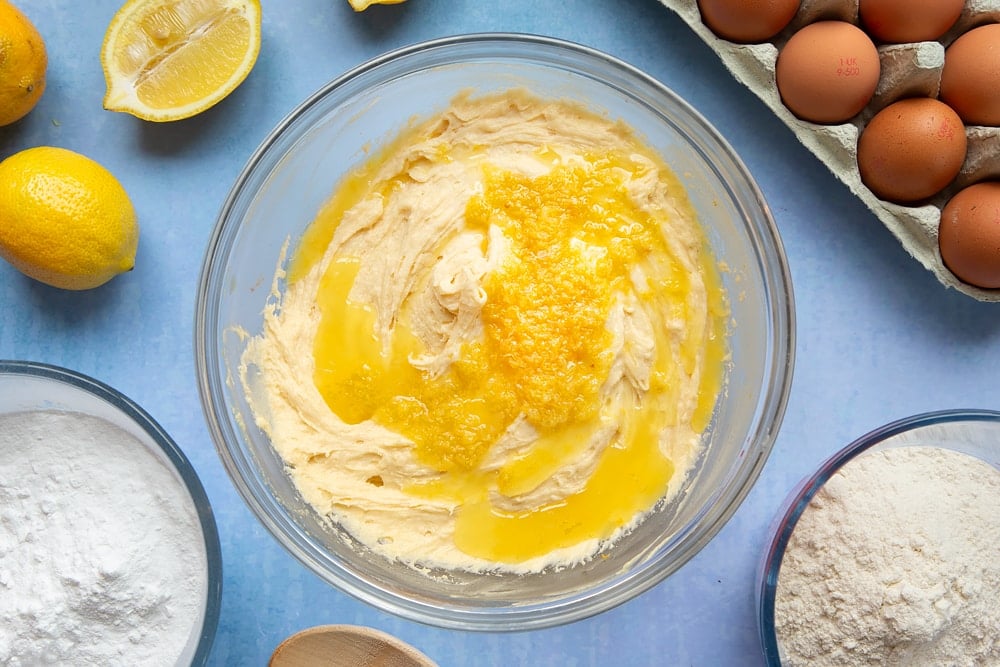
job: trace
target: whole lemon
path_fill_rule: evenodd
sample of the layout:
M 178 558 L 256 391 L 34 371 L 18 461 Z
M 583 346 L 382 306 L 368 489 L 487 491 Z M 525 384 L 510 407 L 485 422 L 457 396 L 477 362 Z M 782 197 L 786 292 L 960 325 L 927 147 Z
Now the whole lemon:
M 7 0 L 0 0 L 0 126 L 8 125 L 20 119 L 33 109 L 44 91 L 46 83 L 47 55 L 44 42 L 38 31 L 25 15 Z
M 21 151 L 0 162 L 0 255 L 23 273 L 37 280 L 62 289 L 83 290 L 100 286 L 118 274 L 133 269 L 139 234 L 135 211 L 125 189 L 110 172 L 90 158 L 66 149 L 42 146 Z

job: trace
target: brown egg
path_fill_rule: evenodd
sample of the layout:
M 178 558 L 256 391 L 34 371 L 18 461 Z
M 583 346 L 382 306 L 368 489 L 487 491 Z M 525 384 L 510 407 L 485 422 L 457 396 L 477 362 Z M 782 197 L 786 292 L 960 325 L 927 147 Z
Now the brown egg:
M 951 28 L 960 16 L 964 6 L 964 0 L 860 0 L 859 15 L 864 28 L 873 38 L 889 43 L 904 43 L 936 40 Z
M 794 114 L 801 119 L 818 123 L 837 123 L 846 121 L 860 112 L 870 100 L 879 81 L 880 65 L 878 53 L 870 38 L 854 25 L 840 21 L 822 21 L 805 26 L 793 35 L 779 53 L 775 71 L 776 84 L 784 104 Z
M 726 40 L 743 43 L 757 43 L 766 41 L 784 29 L 799 10 L 800 0 L 697 0 L 703 22 L 718 36 Z
M 1000 182 L 993 181 L 975 184 L 962 190 L 951 199 L 942 211 L 939 229 L 939 248 L 944 263 L 954 275 L 964 282 L 988 289 L 1000 289 Z
M 967 147 L 966 134 L 961 120 L 951 108 L 938 100 L 927 98 L 910 98 L 893 103 L 875 115 L 863 130 L 859 138 L 857 160 L 862 181 L 878 198 L 904 204 L 919 202 L 937 193 L 950 183 L 958 173 L 965 159 Z
M 989 24 L 974 29 L 962 35 L 946 49 L 940 87 L 940 99 L 950 105 L 968 125 L 1000 126 L 1000 24 Z

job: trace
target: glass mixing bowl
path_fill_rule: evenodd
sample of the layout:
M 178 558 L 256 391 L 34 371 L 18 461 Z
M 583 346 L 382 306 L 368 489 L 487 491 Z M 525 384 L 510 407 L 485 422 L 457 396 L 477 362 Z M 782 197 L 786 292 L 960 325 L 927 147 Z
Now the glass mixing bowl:
M 190 635 L 175 664 L 198 666 L 207 664 L 219 620 L 222 584 L 222 557 L 215 519 L 207 496 L 196 472 L 183 452 L 165 431 L 144 409 L 116 390 L 97 380 L 71 370 L 38 362 L 0 360 L 0 414 L 40 411 L 54 411 L 83 414 L 103 419 L 130 434 L 173 472 L 178 484 L 184 488 L 201 525 L 206 565 L 206 583 L 199 617 L 192 619 Z
M 221 459 L 240 494 L 260 520 L 291 553 L 328 582 L 372 605 L 408 618 L 448 627 L 487 630 L 538 628 L 583 618 L 628 600 L 670 575 L 702 548 L 729 519 L 754 483 L 769 453 L 783 414 L 792 374 L 794 342 L 793 298 L 783 249 L 766 203 L 745 166 L 707 121 L 663 85 L 619 60 L 585 47 L 549 38 L 506 34 L 483 34 L 447 38 L 410 46 L 367 62 L 319 90 L 281 122 L 252 156 L 224 203 L 205 257 L 197 299 L 195 348 L 201 401 Z M 258 334 L 283 243 L 293 247 L 332 192 L 339 179 L 414 119 L 442 110 L 457 93 L 468 90 L 483 93 L 517 87 L 543 97 L 573 100 L 628 125 L 665 159 L 685 186 L 718 260 L 726 264 L 723 279 L 731 301 L 730 361 L 724 391 L 705 437 L 706 445 L 680 493 L 614 546 L 607 556 L 556 572 L 514 576 L 462 574 L 432 578 L 352 544 L 350 537 L 331 527 L 302 500 L 266 435 L 256 427 L 236 375 L 247 334 Z
M 942 447 L 975 457 L 1000 470 L 1000 412 L 987 410 L 946 410 L 912 416 L 885 425 L 859 438 L 823 462 L 814 473 L 802 480 L 787 497 L 771 527 L 767 547 L 758 569 L 756 595 L 759 637 L 767 665 L 771 667 L 782 667 L 782 653 L 775 626 L 775 601 L 781 565 L 789 540 L 800 518 L 823 485 L 842 468 L 863 454 L 894 448 L 918 446 Z

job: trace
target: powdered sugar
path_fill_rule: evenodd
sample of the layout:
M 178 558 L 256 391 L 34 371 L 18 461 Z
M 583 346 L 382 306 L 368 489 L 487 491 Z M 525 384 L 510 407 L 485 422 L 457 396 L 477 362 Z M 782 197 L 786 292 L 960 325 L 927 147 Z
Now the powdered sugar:
M 786 665 L 836 665 L 977 666 L 1000 665 L 1000 472 L 979 459 L 943 448 L 910 446 L 869 453 L 846 465 L 824 485 L 801 516 L 788 543 L 780 569 L 775 604 L 775 624 Z
M 130 434 L 104 420 L 82 414 L 38 411 L 0 415 L 0 665 L 170 665 L 177 661 L 191 639 L 198 636 L 207 590 L 207 563 L 202 535 L 194 506 L 179 479 L 154 454 Z

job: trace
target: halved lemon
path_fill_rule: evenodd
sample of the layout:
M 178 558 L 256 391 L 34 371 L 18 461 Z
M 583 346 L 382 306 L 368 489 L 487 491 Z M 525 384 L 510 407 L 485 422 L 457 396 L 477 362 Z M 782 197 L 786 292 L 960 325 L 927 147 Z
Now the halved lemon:
M 254 66 L 260 48 L 261 0 L 129 0 L 114 16 L 105 35 L 101 57 L 107 86 L 104 109 L 126 112 L 149 121 L 170 121 L 188 118 L 209 108 L 231 93 L 246 77 Z

